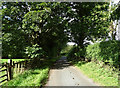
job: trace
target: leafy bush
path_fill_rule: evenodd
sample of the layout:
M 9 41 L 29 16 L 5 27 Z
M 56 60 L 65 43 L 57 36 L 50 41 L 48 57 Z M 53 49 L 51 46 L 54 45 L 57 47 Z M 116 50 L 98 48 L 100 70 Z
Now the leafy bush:
M 85 48 L 78 48 L 78 52 L 75 53 L 75 56 L 80 57 L 84 57 L 85 55 L 85 51 L 86 53 Z
M 30 46 L 26 47 L 25 51 L 26 49 L 26 52 L 25 52 L 28 57 L 31 58 L 35 58 L 44 56 L 45 53 L 41 47 L 40 48 L 38 44 L 33 45 L 31 48 Z
M 72 58 L 76 59 L 75 58 L 77 59 L 81 57 L 84 57 L 85 56 L 85 52 L 86 52 L 85 48 L 79 48 L 78 46 L 74 46 L 69 52 L 67 56 L 69 60 L 70 59 L 74 59 Z
M 120 54 L 120 42 L 118 41 L 112 40 L 114 41 L 108 41 L 97 43 L 93 45 L 88 45 L 86 48 L 86 58 L 94 60 L 96 59 L 100 61 L 102 61 L 109 64 L 113 66 L 118 66 L 118 64 L 120 64 L 120 62 L 118 60 L 118 58 Z

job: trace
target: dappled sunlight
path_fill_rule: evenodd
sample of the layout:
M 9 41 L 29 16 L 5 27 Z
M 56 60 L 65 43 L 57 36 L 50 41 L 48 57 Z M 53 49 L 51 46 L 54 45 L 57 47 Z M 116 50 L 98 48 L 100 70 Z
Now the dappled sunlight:
M 64 56 L 62 56 L 60 60 L 59 58 L 58 62 L 57 60 L 56 63 L 54 63 L 53 67 L 50 69 L 57 69 L 55 70 L 59 69 L 57 70 L 62 69 L 69 67 L 70 65 L 71 67 L 71 63 L 66 60 L 68 59 Z

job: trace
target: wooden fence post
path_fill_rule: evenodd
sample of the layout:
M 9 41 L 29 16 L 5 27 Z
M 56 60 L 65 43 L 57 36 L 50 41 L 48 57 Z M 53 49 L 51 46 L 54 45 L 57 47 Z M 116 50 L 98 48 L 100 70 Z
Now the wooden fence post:
M 27 67 L 27 59 L 25 62 L 25 70 Z
M 18 62 L 17 64 L 16 73 L 18 73 Z
M 15 74 L 17 74 L 17 69 L 16 60 L 15 62 L 15 67 L 14 71 L 15 69 Z
M 10 81 L 13 77 L 13 73 L 12 64 L 12 59 L 11 59 L 7 62 L 9 63 L 8 70 L 9 79 Z
M 7 77 L 7 82 L 9 78 L 8 77 L 8 73 L 7 62 L 5 62 L 5 65 L 7 66 L 5 66 L 7 70 L 6 69 Z
M 15 62 L 13 60 L 13 76 L 15 72 Z
M 20 69 L 20 64 L 18 62 L 18 74 Z
M 23 62 L 21 62 L 21 74 L 23 71 Z
M 20 63 L 20 74 L 21 72 L 21 61 Z
M 23 63 L 23 72 L 25 69 L 25 60 Z

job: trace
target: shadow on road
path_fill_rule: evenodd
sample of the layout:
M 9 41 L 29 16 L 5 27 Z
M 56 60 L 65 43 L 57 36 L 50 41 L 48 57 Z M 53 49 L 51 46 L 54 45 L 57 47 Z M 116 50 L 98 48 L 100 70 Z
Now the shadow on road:
M 71 63 L 67 61 L 67 57 L 63 56 L 57 61 L 56 62 L 51 69 L 63 69 L 67 67 L 71 66 Z

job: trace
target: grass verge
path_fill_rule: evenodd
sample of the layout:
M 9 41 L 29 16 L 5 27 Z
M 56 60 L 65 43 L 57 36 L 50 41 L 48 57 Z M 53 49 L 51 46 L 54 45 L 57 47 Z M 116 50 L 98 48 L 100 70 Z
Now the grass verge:
M 108 66 L 102 67 L 98 64 L 94 62 L 89 62 L 79 61 L 72 64 L 74 64 L 74 65 L 81 69 L 82 72 L 90 78 L 94 80 L 93 81 L 97 83 L 102 86 L 118 86 L 118 69 L 117 71 L 113 71 L 112 68 L 111 68 Z
M 30 63 L 28 68 L 30 69 L 27 70 L 21 74 L 20 74 L 14 78 L 14 79 L 9 81 L 3 85 L 3 87 L 6 86 L 41 86 L 45 84 L 48 78 L 48 73 L 50 68 L 54 62 L 58 59 L 60 58 L 58 57 L 59 58 L 47 59 L 42 59 L 42 61 L 39 59 L 34 60 L 31 62 Z
M 48 68 L 44 68 L 46 69 L 40 69 L 28 70 L 23 73 L 19 75 L 15 78 L 13 80 L 9 81 L 5 84 L 2 86 L 40 86 L 43 84 L 41 82 L 45 79 L 46 79 L 48 75 L 47 76 L 48 70 Z
M 8 59 L 0 59 L 0 64 L 6 62 L 8 62 Z M 25 59 L 12 59 L 12 61 L 23 61 L 27 59 Z

